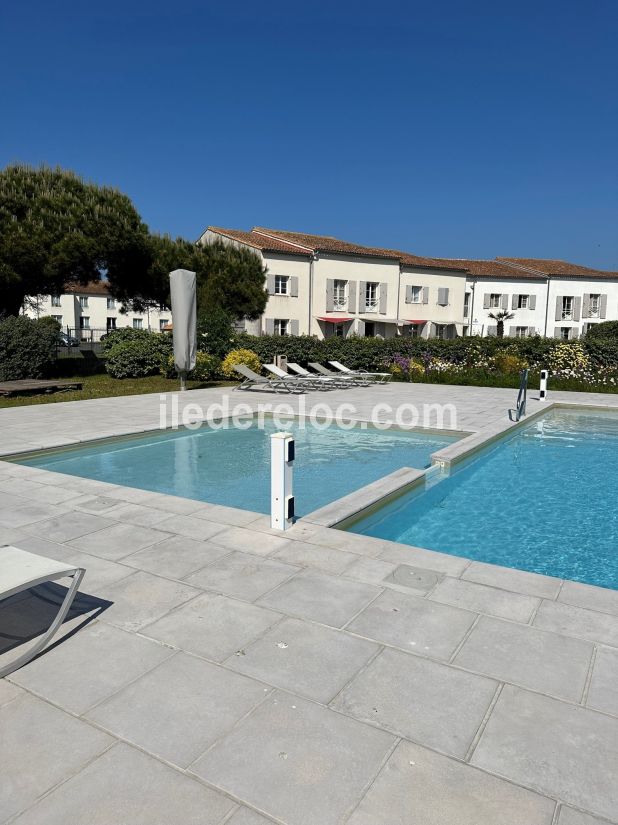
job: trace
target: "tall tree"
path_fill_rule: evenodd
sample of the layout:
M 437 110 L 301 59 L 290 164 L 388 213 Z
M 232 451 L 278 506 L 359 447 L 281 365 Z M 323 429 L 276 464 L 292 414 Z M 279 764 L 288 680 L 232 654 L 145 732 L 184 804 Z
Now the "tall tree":
M 128 197 L 117 190 L 88 183 L 72 172 L 44 167 L 36 168 L 13 164 L 0 172 L 0 314 L 18 314 L 27 296 L 61 293 L 68 282 L 86 283 L 106 275 L 113 293 L 126 293 L 130 283 L 144 283 L 151 257 L 148 230 Z

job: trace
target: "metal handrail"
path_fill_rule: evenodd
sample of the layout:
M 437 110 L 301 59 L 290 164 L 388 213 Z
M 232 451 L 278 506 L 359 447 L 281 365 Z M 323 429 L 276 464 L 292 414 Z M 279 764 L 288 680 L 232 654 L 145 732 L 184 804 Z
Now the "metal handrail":
M 526 413 L 527 389 L 529 371 L 527 368 L 520 371 L 520 385 L 516 405 L 516 421 L 519 421 Z

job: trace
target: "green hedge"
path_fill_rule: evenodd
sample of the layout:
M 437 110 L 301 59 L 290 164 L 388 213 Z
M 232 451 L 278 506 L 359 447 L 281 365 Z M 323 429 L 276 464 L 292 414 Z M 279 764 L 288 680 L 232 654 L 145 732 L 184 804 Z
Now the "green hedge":
M 58 331 L 46 322 L 41 323 L 24 316 L 10 316 L 0 321 L 0 380 L 5 381 L 31 378 L 36 379 L 44 377 L 50 370 L 56 357 L 58 338 Z
M 143 330 L 135 330 L 131 328 L 125 328 L 108 334 L 103 343 L 103 350 L 108 374 L 119 379 L 128 378 L 143 377 L 159 373 L 166 367 L 169 356 L 172 352 L 172 340 L 170 335 Z

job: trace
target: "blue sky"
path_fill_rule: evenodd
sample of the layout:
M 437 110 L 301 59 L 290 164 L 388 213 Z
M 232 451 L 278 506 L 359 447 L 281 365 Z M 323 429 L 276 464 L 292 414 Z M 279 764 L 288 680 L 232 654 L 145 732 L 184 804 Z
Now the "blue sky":
M 63 0 L 52 2 L 3 3 L 0 12 L 1 113 L 0 165 L 16 161 L 66 166 L 97 182 L 115 185 L 128 194 L 152 229 L 195 239 L 206 224 L 247 228 L 254 224 L 334 235 L 366 244 L 396 247 L 421 254 L 455 257 L 510 255 L 563 258 L 618 271 L 618 6 L 614 0 L 507 2 L 320 2 L 213 3 L 194 0 L 89 3 Z

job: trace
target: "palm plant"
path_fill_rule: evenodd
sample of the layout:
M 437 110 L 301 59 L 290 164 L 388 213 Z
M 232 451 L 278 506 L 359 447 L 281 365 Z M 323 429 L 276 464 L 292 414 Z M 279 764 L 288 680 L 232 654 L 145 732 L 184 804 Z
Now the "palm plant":
M 503 309 L 495 313 L 491 312 L 489 314 L 489 318 L 496 321 L 497 325 L 496 333 L 499 338 L 504 337 L 504 322 L 512 319 L 515 317 L 513 313 L 505 309 Z

